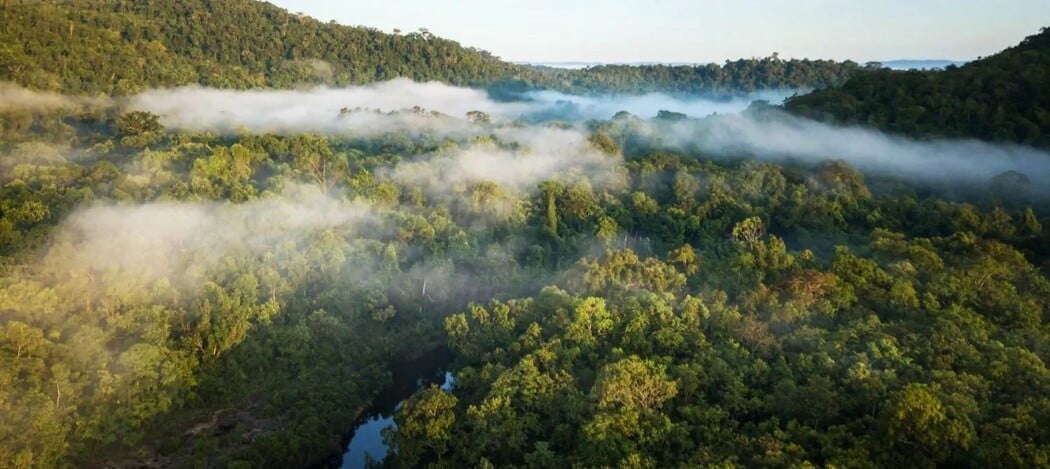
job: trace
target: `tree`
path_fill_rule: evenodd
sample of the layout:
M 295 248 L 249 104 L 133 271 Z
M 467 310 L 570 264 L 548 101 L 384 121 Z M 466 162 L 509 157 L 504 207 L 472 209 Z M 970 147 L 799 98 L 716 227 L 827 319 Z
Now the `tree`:
M 1037 236 L 1042 233 L 1042 227 L 1033 210 L 1030 207 L 1025 209 L 1023 220 L 1023 233 L 1030 236 Z
M 477 110 L 473 110 L 466 113 L 467 119 L 473 124 L 482 125 L 486 125 L 491 123 L 491 117 L 486 113 Z
M 734 225 L 732 231 L 732 235 L 738 242 L 745 243 L 752 246 L 758 243 L 765 234 L 765 223 L 758 217 L 750 217 Z
M 564 189 L 561 184 L 553 181 L 546 181 L 540 184 L 541 195 L 546 204 L 545 208 L 546 222 L 546 226 L 549 233 L 554 236 L 558 236 L 558 223 L 557 198 Z
M 686 244 L 668 253 L 667 261 L 677 266 L 685 275 L 692 275 L 698 272 L 700 268 L 700 261 L 695 251 L 691 245 Z
M 448 448 L 456 418 L 455 413 L 457 398 L 434 385 L 416 393 L 402 404 L 395 416 L 397 431 L 393 436 L 393 448 L 397 450 L 398 457 L 397 461 L 404 467 L 417 467 L 428 460 L 428 456 L 432 453 L 439 461 Z M 389 435 L 383 438 L 388 439 Z
M 332 150 L 326 138 L 318 135 L 305 135 L 293 139 L 288 147 L 293 156 L 293 167 L 296 174 L 327 191 L 331 190 L 347 176 L 349 167 L 349 159 L 346 153 L 337 153 Z
M 909 447 L 918 449 L 912 454 L 935 463 L 943 461 L 954 446 L 963 449 L 968 448 L 974 438 L 972 425 L 967 425 L 963 422 L 948 417 L 948 410 L 929 385 L 912 383 L 899 392 L 893 402 L 886 408 L 884 419 L 887 436 L 893 439 L 893 443 L 904 445 L 904 452 L 911 452 Z
M 599 374 L 591 393 L 600 409 L 626 408 L 640 412 L 651 412 L 657 410 L 666 401 L 677 394 L 677 384 L 667 376 L 663 368 L 652 362 L 643 360 L 637 356 L 630 357 L 605 366 Z
M 117 133 L 122 137 L 121 143 L 126 146 L 141 148 L 154 143 L 159 139 L 163 131 L 163 129 L 159 122 L 159 116 L 145 111 L 131 111 L 118 117 L 116 124 Z
M 610 137 L 607 133 L 595 131 L 588 136 L 588 142 L 592 147 L 605 154 L 610 155 L 615 155 L 621 151 L 621 145 Z

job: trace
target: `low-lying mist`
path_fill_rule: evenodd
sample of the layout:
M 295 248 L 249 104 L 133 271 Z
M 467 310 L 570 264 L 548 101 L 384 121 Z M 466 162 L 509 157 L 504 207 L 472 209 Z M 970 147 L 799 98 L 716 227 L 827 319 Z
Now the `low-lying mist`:
M 166 126 L 191 130 L 273 132 L 289 133 L 314 132 L 363 137 L 386 133 L 431 134 L 462 139 L 500 131 L 508 141 L 519 141 L 533 147 L 545 140 L 564 138 L 553 132 L 531 132 L 528 122 L 547 121 L 578 122 L 610 118 L 621 110 L 642 118 L 653 117 L 663 110 L 684 114 L 692 119 L 673 121 L 654 120 L 643 131 L 659 139 L 662 145 L 694 148 L 713 157 L 755 157 L 764 160 L 814 162 L 839 158 L 863 171 L 912 182 L 944 184 L 982 184 L 998 174 L 1013 171 L 1026 175 L 1036 188 L 1050 181 L 1050 154 L 1030 148 L 968 140 L 941 140 L 919 141 L 866 128 L 833 126 L 776 112 L 742 113 L 754 99 L 780 104 L 793 90 L 771 90 L 729 99 L 674 97 L 665 94 L 578 96 L 547 90 L 525 92 L 520 101 L 507 102 L 491 99 L 484 91 L 435 83 L 420 83 L 399 79 L 367 86 L 336 89 L 323 87 L 291 91 L 233 91 L 190 87 L 147 92 L 131 98 L 129 107 L 158 113 Z M 532 160 L 508 159 L 506 151 L 466 151 L 457 161 L 442 161 L 438 180 L 449 183 L 486 179 L 518 185 L 516 179 L 524 174 L 529 183 L 563 170 L 565 150 L 553 158 L 539 151 Z M 433 171 L 412 175 L 420 169 L 418 160 L 387 172 L 402 181 L 417 181 L 432 186 Z M 492 118 L 490 122 L 465 115 L 477 110 Z M 586 151 L 569 157 L 586 159 Z
M 72 214 L 57 227 L 53 241 L 42 259 L 43 270 L 61 275 L 90 275 L 95 272 L 110 276 L 110 281 L 147 287 L 152 283 L 164 278 L 185 287 L 199 281 L 207 271 L 219 265 L 226 256 L 235 254 L 256 257 L 290 242 L 294 246 L 302 244 L 311 236 L 327 229 L 352 229 L 377 224 L 377 215 L 368 204 L 342 201 L 311 186 L 293 186 L 278 194 L 242 204 L 219 202 L 158 202 L 132 205 L 103 203 L 83 207 Z
M 157 113 L 166 126 L 189 130 L 273 132 L 322 132 L 344 137 L 427 130 L 461 140 L 449 149 L 422 155 L 403 155 L 401 162 L 375 170 L 376 177 L 402 187 L 415 187 L 434 199 L 462 198 L 468 206 L 472 188 L 484 182 L 498 185 L 508 203 L 536 192 L 538 184 L 547 180 L 586 180 L 593 185 L 622 182 L 621 158 L 600 152 L 588 142 L 587 120 L 626 111 L 644 118 L 666 109 L 702 119 L 613 119 L 612 131 L 648 139 L 649 150 L 679 149 L 713 158 L 755 158 L 768 161 L 814 163 L 837 158 L 867 173 L 923 184 L 972 186 L 986 184 L 997 175 L 1011 171 L 1025 175 L 1031 187 L 1015 189 L 1046 195 L 1050 182 L 1050 154 L 1031 148 L 969 140 L 918 141 L 865 128 L 832 126 L 774 111 L 742 112 L 749 97 L 720 102 L 702 99 L 682 99 L 656 94 L 637 96 L 570 96 L 550 91 L 530 92 L 527 101 L 497 102 L 480 90 L 400 79 L 373 85 L 343 89 L 319 88 L 289 91 L 233 91 L 191 87 L 146 92 L 128 99 L 125 106 Z M 210 266 L 228 250 L 264 251 L 303 233 L 330 228 L 347 228 L 374 216 L 369 205 L 349 205 L 315 189 L 300 188 L 281 196 L 238 205 L 227 203 L 152 203 L 144 206 L 94 205 L 75 210 L 59 228 L 48 261 L 84 271 L 99 268 L 124 272 L 143 282 L 186 270 L 193 264 Z M 3 105 L 33 109 L 89 102 L 82 99 L 6 86 L 0 86 Z M 527 124 L 526 116 L 544 113 L 568 122 L 564 125 Z M 786 93 L 769 91 L 759 96 L 778 103 Z M 472 110 L 487 113 L 493 121 L 468 115 Z M 369 109 L 348 113 L 343 109 Z
M 108 376 L 143 350 L 188 350 L 186 360 L 218 355 L 245 338 L 253 325 L 285 307 L 300 319 L 340 317 L 364 331 L 417 329 L 411 334 L 392 334 L 383 342 L 405 342 L 402 337 L 441 336 L 440 318 L 471 304 L 534 295 L 544 287 L 580 276 L 587 259 L 619 247 L 652 257 L 680 247 L 698 246 L 708 252 L 679 249 L 685 268 L 701 269 L 704 295 L 722 274 L 727 284 L 743 277 L 726 269 L 746 259 L 717 245 L 699 245 L 727 237 L 744 221 L 790 205 L 792 224 L 828 207 L 822 197 L 747 208 L 751 200 L 787 187 L 789 170 L 755 183 L 744 178 L 753 166 L 714 168 L 710 165 L 677 165 L 690 175 L 658 171 L 662 151 L 724 161 L 751 159 L 806 166 L 839 159 L 867 173 L 924 186 L 983 186 L 1003 172 L 1024 174 L 1004 179 L 1016 193 L 1050 195 L 1050 155 L 1037 149 L 969 140 L 916 140 L 859 127 L 827 125 L 751 104 L 753 98 L 780 103 L 787 90 L 725 100 L 652 94 L 637 96 L 575 96 L 536 90 L 513 102 L 498 101 L 480 90 L 400 79 L 363 87 L 240 91 L 190 87 L 150 91 L 122 99 L 79 98 L 0 85 L 0 109 L 39 111 L 100 105 L 111 106 L 93 129 L 70 128 L 60 145 L 39 141 L 0 142 L 0 180 L 12 196 L 0 218 L 0 248 L 18 247 L 0 282 L 0 313 L 58 337 L 80 334 L 99 344 L 97 358 L 71 361 L 81 376 Z M 814 252 L 842 239 L 814 222 Z M 117 109 L 154 112 L 168 133 L 135 114 L 115 118 Z M 56 409 L 35 396 L 40 410 L 26 415 L 53 415 Z M 656 153 L 652 166 L 624 160 Z M 230 342 L 201 345 L 212 332 Z M 663 274 L 646 266 L 630 276 Z M 192 395 L 189 384 L 170 395 Z M 617 264 L 600 275 L 620 276 Z M 90 379 L 83 389 L 104 389 Z M 114 397 L 100 394 L 106 410 Z M 716 192 L 737 183 L 749 187 Z M 674 206 L 656 198 L 675 196 Z M 810 186 L 793 185 L 793 195 Z
M 702 153 L 717 157 L 755 157 L 766 161 L 814 163 L 831 159 L 842 160 L 861 171 L 901 180 L 942 186 L 955 184 L 982 185 L 997 175 L 1011 171 L 1025 175 L 1031 182 L 1030 190 L 1046 195 L 1045 187 L 1050 183 L 1050 154 L 1030 147 L 969 140 L 938 139 L 922 141 L 887 134 L 869 128 L 833 126 L 779 112 L 764 112 L 753 114 L 713 116 L 705 119 L 654 124 L 649 130 L 666 145 L 697 148 Z
M 490 99 L 484 91 L 447 85 L 437 82 L 417 83 L 403 78 L 366 86 L 342 88 L 319 87 L 299 90 L 225 90 L 191 87 L 149 91 L 130 98 L 129 109 L 150 111 L 161 116 L 161 123 L 172 128 L 200 131 L 205 130 L 228 133 L 242 129 L 253 132 L 271 132 L 289 134 L 308 132 L 363 136 L 392 132 L 433 132 L 458 135 L 469 132 L 469 122 L 462 118 L 470 111 L 479 111 L 499 117 L 510 117 L 526 109 L 526 105 L 498 103 Z
M 15 110 L 35 112 L 49 111 L 59 109 L 70 109 L 80 107 L 93 107 L 109 105 L 112 101 L 106 97 L 72 96 L 54 92 L 36 91 L 8 82 L 0 82 L 0 112 L 17 111 Z
M 533 192 L 540 182 L 548 180 L 569 181 L 583 179 L 599 184 L 611 184 L 621 180 L 617 168 L 622 159 L 601 153 L 587 142 L 587 135 L 578 129 L 532 126 L 493 129 L 492 140 L 473 144 L 446 154 L 424 155 L 381 170 L 379 175 L 405 185 L 423 188 L 430 195 L 447 195 L 450 190 L 458 192 L 467 186 L 488 182 L 497 184 L 510 195 L 519 196 Z M 501 146 L 496 142 L 512 142 L 516 148 Z
M 462 135 L 478 131 L 465 116 L 468 112 L 481 111 L 497 122 L 526 121 L 579 121 L 610 118 L 621 110 L 645 118 L 656 116 L 660 110 L 669 110 L 695 117 L 741 112 L 755 99 L 778 103 L 796 92 L 788 90 L 769 90 L 738 97 L 676 97 L 659 93 L 640 95 L 571 95 L 548 90 L 526 92 L 516 101 L 496 101 L 481 90 L 451 86 L 436 82 L 418 83 L 403 78 L 366 86 L 342 88 L 319 87 L 299 90 L 224 90 L 190 87 L 150 91 L 131 97 L 128 108 L 148 111 L 162 116 L 161 122 L 168 127 L 191 130 L 205 130 L 229 133 L 239 131 L 291 133 L 311 132 L 363 136 L 394 132 L 422 133 L 431 132 L 446 135 Z
M 754 101 L 767 101 L 773 104 L 780 104 L 787 98 L 797 93 L 797 90 L 764 90 L 741 96 L 728 96 L 724 97 L 710 96 L 677 97 L 661 93 L 649 93 L 641 95 L 606 95 L 588 96 L 572 95 L 549 90 L 527 92 L 523 97 L 533 103 L 538 109 L 532 111 L 531 117 L 536 119 L 581 120 L 598 119 L 602 120 L 610 118 L 621 111 L 625 111 L 637 117 L 646 118 L 656 117 L 660 111 L 669 111 L 681 113 L 690 117 L 699 118 L 717 114 L 734 114 L 745 110 Z

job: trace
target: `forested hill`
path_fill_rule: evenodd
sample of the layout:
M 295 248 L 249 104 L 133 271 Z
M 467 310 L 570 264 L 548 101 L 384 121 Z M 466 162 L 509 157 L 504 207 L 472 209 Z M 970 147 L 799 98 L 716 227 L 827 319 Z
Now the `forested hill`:
M 867 71 L 856 75 L 840 87 L 829 88 L 792 99 L 785 106 L 792 112 L 826 121 L 874 126 L 881 129 L 913 136 L 928 135 L 951 137 L 970 137 L 988 140 L 1016 142 L 1050 149 L 1050 29 L 1044 27 L 1038 34 L 1027 37 L 1019 45 L 960 67 L 950 67 L 944 71 L 893 71 L 886 69 Z
M 228 88 L 281 87 L 313 82 L 352 84 L 402 77 L 418 80 L 439 80 L 455 84 L 486 82 L 525 70 L 479 50 L 466 48 L 455 42 L 433 36 L 425 31 L 402 34 L 386 34 L 370 28 L 337 25 L 294 14 L 268 3 L 249 0 L 73 0 L 53 2 L 7 1 L 0 16 L 0 29 L 5 39 L 0 46 L 0 80 L 12 81 L 36 89 L 59 90 L 69 93 L 97 93 L 122 94 L 146 88 L 194 83 Z
M 519 92 L 539 87 L 574 93 L 739 93 L 772 88 L 818 88 L 841 84 L 859 69 L 856 63 L 813 60 L 782 60 L 775 56 L 696 66 L 603 66 L 582 70 L 543 70 L 505 62 L 483 50 L 463 47 L 459 43 L 434 36 L 424 29 L 406 34 L 387 34 L 371 28 L 326 23 L 256 0 L 68 0 L 48 2 L 9 0 L 1 3 L 0 30 L 6 40 L 0 46 L 0 79 L 31 88 L 77 94 L 128 94 L 148 88 L 193 84 L 225 88 L 286 87 L 323 83 L 340 86 L 404 77 L 419 81 L 436 80 L 458 85 L 486 86 L 495 91 Z
M 704 93 L 714 91 L 752 91 L 765 89 L 818 88 L 840 85 L 862 68 L 853 61 L 838 62 L 827 60 L 794 59 L 786 60 L 780 59 L 775 53 L 769 57 L 742 59 L 727 61 L 722 65 L 711 63 L 702 65 L 601 65 L 579 70 L 561 70 L 544 68 L 553 78 L 559 81 L 558 86 L 568 91 L 577 91 L 620 93 L 668 92 L 673 93 Z

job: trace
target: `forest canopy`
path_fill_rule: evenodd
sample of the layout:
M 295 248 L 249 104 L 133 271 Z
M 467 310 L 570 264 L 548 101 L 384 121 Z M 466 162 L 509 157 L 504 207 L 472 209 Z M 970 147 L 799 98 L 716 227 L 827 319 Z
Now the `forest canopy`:
M 829 88 L 793 98 L 786 103 L 787 109 L 800 115 L 836 123 L 868 125 L 892 132 L 913 136 L 968 137 L 1050 148 L 1050 29 L 1044 27 L 1039 33 L 1025 38 L 1019 45 L 959 67 L 952 66 L 943 71 L 896 71 L 881 69 L 856 74 L 842 86 Z
M 424 28 L 408 33 L 384 33 L 373 28 L 327 23 L 256 0 L 146 0 L 65 0 L 58 2 L 5 2 L 0 28 L 7 40 L 0 48 L 0 79 L 38 90 L 61 91 L 68 94 L 128 94 L 151 88 L 190 84 L 224 88 L 289 87 L 325 84 L 339 86 L 405 77 L 418 81 L 437 80 L 452 84 L 533 89 L 548 88 L 569 92 L 622 93 L 660 92 L 675 93 L 735 93 L 766 89 L 810 89 L 841 83 L 859 68 L 852 62 L 781 60 L 775 57 L 696 66 L 599 67 L 580 71 L 541 70 L 505 62 L 487 52 L 435 36 Z
M 0 55 L 0 287 L 0 466 L 18 468 L 93 467 L 307 467 L 326 464 L 345 449 L 348 433 L 395 382 L 396 369 L 429 356 L 455 378 L 449 387 L 409 385 L 386 432 L 384 467 L 1042 467 L 1050 464 L 1050 195 L 1050 156 L 1042 136 L 1018 131 L 1042 120 L 1047 96 L 1038 65 L 1050 45 L 1044 31 L 1002 54 L 944 72 L 859 71 L 857 64 L 768 58 L 697 67 L 604 67 L 562 73 L 513 65 L 422 31 L 400 35 L 325 23 L 248 0 L 4 2 Z M 759 89 L 826 88 L 786 104 L 729 102 L 732 113 L 713 112 L 697 98 L 667 97 L 670 107 L 643 115 L 608 107 L 636 105 L 639 93 L 749 95 Z M 957 119 L 956 94 L 976 103 L 967 127 Z M 898 114 L 920 105 L 911 122 L 877 113 L 884 106 Z

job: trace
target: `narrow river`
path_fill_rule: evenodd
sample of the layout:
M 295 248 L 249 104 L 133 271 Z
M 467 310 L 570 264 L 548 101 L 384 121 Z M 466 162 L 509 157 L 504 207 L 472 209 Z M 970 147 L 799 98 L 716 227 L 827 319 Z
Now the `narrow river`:
M 444 370 L 448 363 L 448 351 L 443 349 L 429 353 L 414 361 L 396 366 L 393 371 L 393 384 L 378 396 L 370 408 L 366 409 L 359 418 L 357 424 L 352 433 L 341 463 L 338 467 L 345 469 L 358 469 L 366 467 L 366 463 L 369 459 L 380 461 L 386 456 L 387 448 L 382 439 L 381 433 L 383 429 L 394 426 L 393 415 L 402 402 L 419 389 L 434 384 L 440 384 L 442 389 L 450 390 L 454 383 L 453 374 Z

